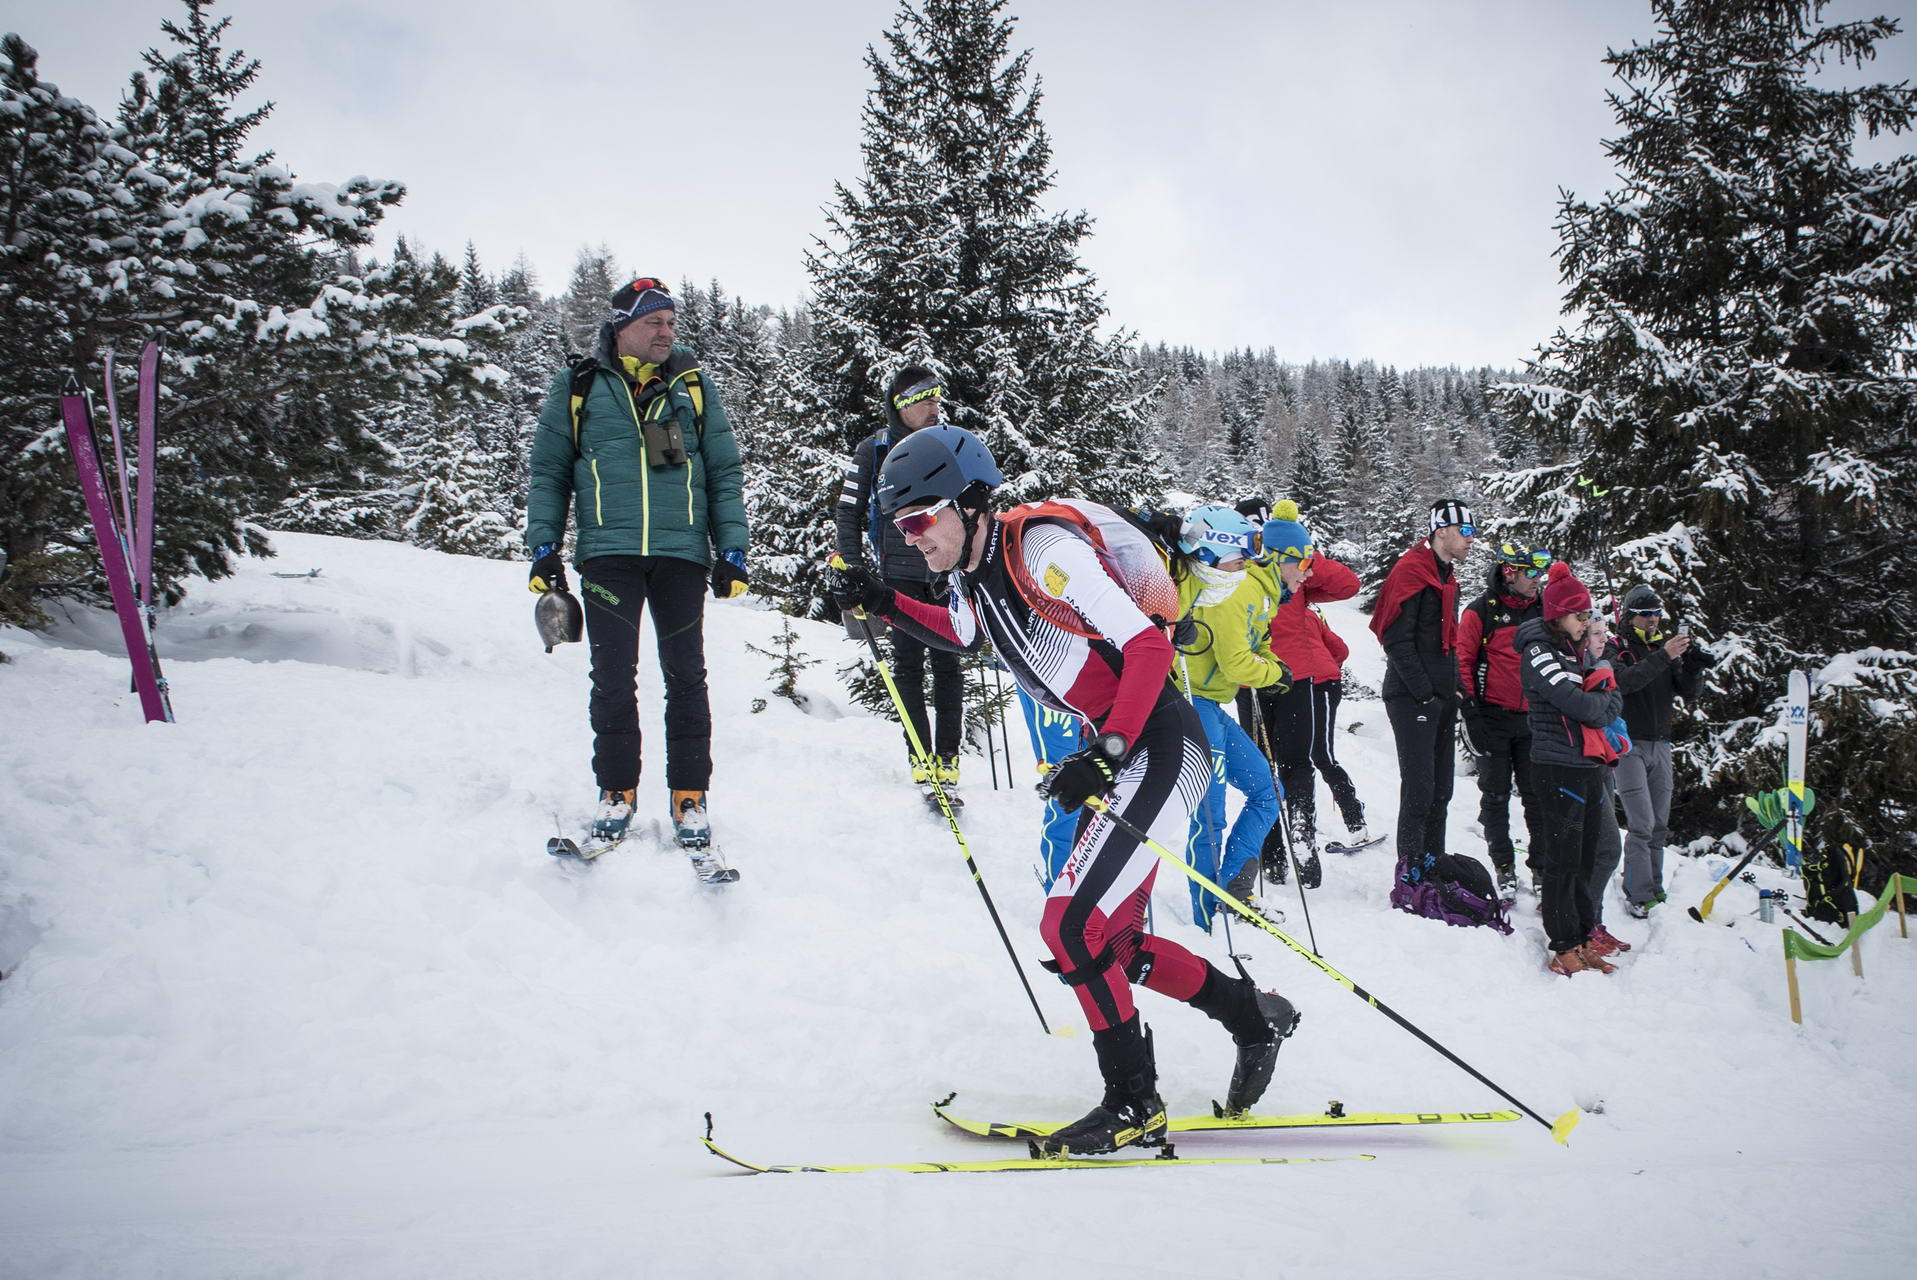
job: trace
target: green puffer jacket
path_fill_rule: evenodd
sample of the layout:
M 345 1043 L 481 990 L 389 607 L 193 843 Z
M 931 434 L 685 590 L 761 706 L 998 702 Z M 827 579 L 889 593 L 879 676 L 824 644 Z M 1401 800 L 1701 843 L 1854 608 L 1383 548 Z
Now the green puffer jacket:
M 715 550 L 749 550 L 747 526 L 741 491 L 741 462 L 735 438 L 714 383 L 701 372 L 698 378 L 704 409 L 703 435 L 685 372 L 698 367 L 689 349 L 677 346 L 660 373 L 670 379 L 668 391 L 647 406 L 646 416 L 669 415 L 678 421 L 689 461 L 679 465 L 648 467 L 638 409 L 626 380 L 604 365 L 593 378 L 581 408 L 578 447 L 574 448 L 570 408 L 571 369 L 559 371 L 540 414 L 530 458 L 526 542 L 529 548 L 563 540 L 570 503 L 578 528 L 574 564 L 604 555 L 667 556 L 710 565 Z
M 1179 655 L 1170 677 L 1183 693 L 1226 704 L 1235 700 L 1239 687 L 1262 688 L 1288 678 L 1286 668 L 1270 649 L 1270 625 L 1280 598 L 1274 572 L 1263 566 L 1249 565 L 1244 580 L 1225 599 L 1211 605 L 1193 605 L 1205 585 L 1195 574 L 1188 574 L 1178 582 L 1182 610 L 1201 624 L 1194 644 L 1200 652 Z

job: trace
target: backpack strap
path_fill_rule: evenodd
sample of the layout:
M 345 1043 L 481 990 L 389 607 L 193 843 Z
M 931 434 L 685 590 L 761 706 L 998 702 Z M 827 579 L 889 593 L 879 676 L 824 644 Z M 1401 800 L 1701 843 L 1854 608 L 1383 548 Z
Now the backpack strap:
M 569 366 L 569 406 L 573 446 L 577 454 L 579 448 L 581 419 L 595 375 L 603 371 L 630 383 L 621 370 L 605 365 L 596 356 L 575 357 Z M 683 385 L 694 406 L 696 431 L 702 442 L 705 426 L 703 381 L 701 367 L 687 358 L 682 362 L 677 351 L 659 370 L 667 388 L 676 382 Z

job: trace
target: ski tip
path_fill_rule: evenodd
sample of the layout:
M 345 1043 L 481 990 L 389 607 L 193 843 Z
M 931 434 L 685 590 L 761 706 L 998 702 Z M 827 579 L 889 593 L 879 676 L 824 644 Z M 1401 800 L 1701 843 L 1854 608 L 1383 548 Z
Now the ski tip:
M 1686 909 L 1690 917 L 1697 922 L 1704 922 L 1705 918 L 1696 907 L 1691 907 Z
M 1552 1135 L 1555 1141 L 1562 1145 L 1568 1145 L 1570 1135 L 1580 1121 L 1583 1113 L 1580 1108 L 1573 1108 L 1557 1118 L 1551 1126 Z
M 560 857 L 580 858 L 581 854 L 578 844 L 572 839 L 561 837 L 552 837 L 547 841 L 547 851 L 551 856 Z

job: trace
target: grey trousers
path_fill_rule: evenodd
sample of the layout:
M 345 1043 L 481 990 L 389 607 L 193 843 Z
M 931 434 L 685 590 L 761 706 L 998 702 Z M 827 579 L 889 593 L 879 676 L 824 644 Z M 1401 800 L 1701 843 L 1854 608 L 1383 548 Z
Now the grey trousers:
M 1624 809 L 1629 833 L 1624 852 L 1625 893 L 1630 902 L 1641 905 L 1653 901 L 1663 889 L 1662 871 L 1664 847 L 1667 841 L 1673 779 L 1671 743 L 1666 740 L 1634 741 L 1630 752 L 1618 761 L 1615 771 L 1617 793 Z

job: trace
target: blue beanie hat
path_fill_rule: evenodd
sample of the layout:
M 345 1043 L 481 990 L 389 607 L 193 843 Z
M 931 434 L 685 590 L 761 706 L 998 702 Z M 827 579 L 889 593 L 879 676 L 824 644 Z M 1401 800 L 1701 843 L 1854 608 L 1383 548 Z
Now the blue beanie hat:
M 1299 509 L 1294 501 L 1282 500 L 1273 508 L 1272 517 L 1264 526 L 1263 543 L 1265 554 L 1280 561 L 1302 561 L 1312 549 L 1311 535 L 1300 519 Z

